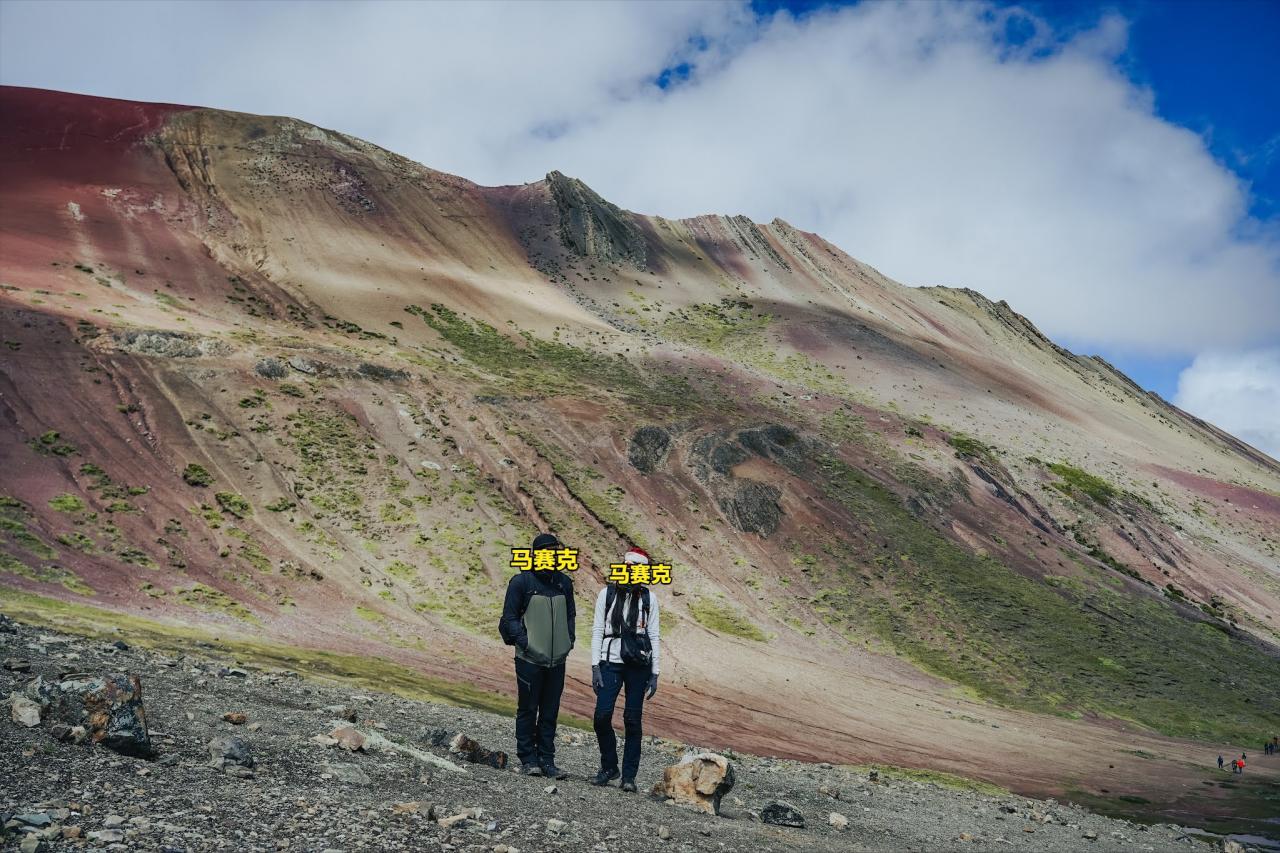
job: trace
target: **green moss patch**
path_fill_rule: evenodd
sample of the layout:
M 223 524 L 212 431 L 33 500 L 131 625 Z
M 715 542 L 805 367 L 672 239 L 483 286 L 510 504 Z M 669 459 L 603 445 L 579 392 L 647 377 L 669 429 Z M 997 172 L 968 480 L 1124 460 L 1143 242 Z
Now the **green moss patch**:
M 1119 490 L 1104 479 L 1063 462 L 1049 465 L 1048 469 L 1063 479 L 1051 485 L 1070 496 L 1075 497 L 1083 495 L 1103 506 L 1110 506 L 1113 499 L 1119 495 Z
M 222 511 L 242 519 L 252 514 L 252 506 L 244 497 L 236 493 L 226 492 L 219 492 L 215 494 L 215 499 Z
M 86 508 L 86 504 L 80 497 L 70 494 L 61 494 L 49 500 L 49 505 L 54 509 L 61 512 L 70 513 L 74 513 L 82 511 Z
M 689 605 L 690 612 L 698 623 L 715 632 L 760 642 L 769 639 L 764 632 L 729 604 L 720 599 L 701 597 L 693 600 Z
M 183 480 L 189 485 L 196 487 L 205 487 L 209 485 L 213 482 L 213 477 L 211 473 L 201 465 L 196 463 L 188 463 L 182 473 Z

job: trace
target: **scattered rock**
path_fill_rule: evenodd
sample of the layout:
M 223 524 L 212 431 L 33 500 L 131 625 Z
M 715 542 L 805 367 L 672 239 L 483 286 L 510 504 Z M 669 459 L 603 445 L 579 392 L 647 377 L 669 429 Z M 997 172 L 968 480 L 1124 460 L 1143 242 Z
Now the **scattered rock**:
M 31 670 L 31 665 L 29 661 L 23 659 L 13 658 L 6 658 L 3 664 L 4 669 L 14 672 L 21 673 L 29 673 Z
M 43 843 L 36 835 L 28 835 L 23 838 L 18 847 L 19 853 L 37 853 L 43 849 Z
M 566 822 L 562 820 L 552 818 L 547 820 L 546 827 L 547 831 L 555 835 L 559 835 L 565 832 L 568 826 Z
M 434 806 L 432 803 L 425 801 L 398 802 L 391 807 L 394 814 L 423 814 L 430 820 L 435 820 L 436 816 Z
M 505 752 L 489 750 L 483 747 L 479 743 L 463 734 L 459 733 L 450 741 L 449 748 L 450 752 L 461 757 L 468 762 L 487 765 L 499 769 L 504 769 L 508 762 L 508 756 Z
M 238 737 L 215 737 L 209 741 L 207 745 L 211 758 L 211 765 L 226 772 L 231 767 L 251 768 L 255 766 L 255 761 L 246 743 Z
M 92 831 L 87 834 L 88 841 L 97 842 L 101 844 L 109 844 L 121 842 L 125 839 L 125 833 L 118 829 L 104 829 L 106 830 Z
M 721 798 L 733 788 L 735 777 L 733 765 L 724 756 L 707 752 L 686 754 L 679 763 L 664 770 L 663 779 L 654 786 L 652 793 L 656 796 L 669 798 L 678 804 L 688 806 L 708 814 L 719 814 Z
M 10 698 L 11 708 L 11 717 L 14 722 L 28 728 L 38 726 L 41 721 L 41 706 L 34 701 L 20 694 L 11 694 Z
M 318 372 L 316 365 L 309 360 L 299 356 L 293 356 L 288 361 L 288 366 L 294 370 L 305 374 L 312 375 Z
M 39 828 L 49 826 L 53 821 L 52 817 L 46 813 L 31 813 L 27 814 L 18 814 L 13 816 L 14 819 L 25 825 Z
M 350 727 L 340 727 L 330 732 L 329 737 L 335 740 L 340 747 L 352 752 L 363 750 L 366 744 L 366 738 L 358 731 Z
M 227 712 L 222 715 L 223 720 L 233 725 L 244 725 L 247 721 L 247 715 L 242 712 Z
M 50 734 L 55 740 L 66 743 L 82 744 L 86 741 L 88 736 L 87 731 L 83 726 L 71 726 L 64 723 L 55 723 L 50 728 Z
M 549 785 L 544 788 L 544 793 L 551 795 L 552 794 L 556 794 L 558 791 L 558 786 L 554 785 Z
M 775 801 L 765 806 L 760 813 L 761 822 L 768 824 L 798 828 L 805 828 L 805 819 L 802 813 L 794 806 L 784 801 Z
M 836 812 L 831 812 L 828 817 L 828 824 L 839 831 L 847 829 L 848 825 L 848 818 L 841 814 Z
M 657 832 L 658 837 L 663 840 L 668 840 L 671 836 L 671 830 L 665 825 L 659 825 Z
M 351 784 L 368 785 L 372 783 L 371 778 L 359 767 L 353 764 L 339 763 L 325 763 L 324 770 L 340 782 Z

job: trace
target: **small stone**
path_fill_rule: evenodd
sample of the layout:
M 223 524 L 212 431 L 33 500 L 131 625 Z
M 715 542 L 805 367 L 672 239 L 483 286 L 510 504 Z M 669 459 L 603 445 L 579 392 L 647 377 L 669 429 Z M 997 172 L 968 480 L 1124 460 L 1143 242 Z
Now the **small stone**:
M 211 740 L 207 745 L 211 758 L 211 765 L 224 770 L 231 766 L 241 766 L 245 768 L 252 768 L 255 762 L 246 743 L 238 737 L 218 737 Z
M 39 828 L 49 826 L 52 822 L 51 815 L 44 813 L 15 814 L 14 819 L 25 825 Z
M 362 734 L 352 727 L 344 726 L 333 730 L 329 735 L 341 747 L 352 752 L 358 751 L 364 749 L 366 743 L 366 739 Z
M 831 812 L 828 817 L 828 824 L 839 831 L 844 830 L 848 827 L 848 818 L 841 814 L 836 812 Z
M 668 826 L 664 825 L 659 825 L 657 832 L 658 837 L 663 840 L 668 840 L 671 836 L 671 832 Z
M 325 747 L 331 747 L 338 744 L 338 739 L 325 735 L 316 735 L 311 738 L 312 742 Z
M 122 842 L 125 837 L 124 832 L 118 829 L 104 829 L 106 830 L 92 831 L 87 834 L 88 840 L 108 844 Z
M 1098 836 L 1097 832 L 1093 830 L 1087 830 L 1083 832 L 1082 837 L 1087 840 L 1093 841 L 1097 840 Z
M 233 725 L 244 725 L 247 721 L 247 715 L 243 712 L 227 712 L 222 715 L 223 720 Z
M 467 820 L 471 819 L 471 815 L 469 811 L 466 811 L 444 818 L 438 820 L 438 825 L 446 829 L 457 825 Z
M 556 794 L 558 791 L 558 786 L 554 785 L 549 785 L 544 788 L 544 793 L 549 794 Z
M 324 770 L 339 781 L 350 784 L 369 785 L 372 781 L 368 775 L 359 767 L 353 764 L 333 763 L 325 763 Z
M 113 648 L 119 651 L 130 651 L 130 646 L 122 640 L 116 640 L 111 644 Z
M 32 670 L 30 662 L 24 659 L 12 658 L 6 658 L 3 664 L 4 669 L 14 672 L 21 673 L 28 673 Z
M 434 820 L 436 817 L 433 803 L 425 801 L 411 801 L 393 804 L 392 810 L 394 814 L 422 814 L 426 816 L 428 820 Z
M 78 826 L 63 826 L 61 831 L 64 839 L 73 840 L 79 839 L 82 836 L 83 832 L 82 828 Z
M 566 831 L 568 825 L 565 821 L 553 818 L 547 820 L 546 827 L 547 831 L 553 834 L 559 835 Z
M 119 815 L 108 815 L 103 821 L 103 825 L 108 828 L 119 827 L 125 823 L 125 818 Z
M 20 843 L 18 849 L 22 853 L 38 853 L 43 847 L 43 842 L 34 835 L 27 835 Z
M 260 721 L 256 721 L 248 724 L 246 728 L 250 731 L 255 732 L 259 731 L 263 725 Z

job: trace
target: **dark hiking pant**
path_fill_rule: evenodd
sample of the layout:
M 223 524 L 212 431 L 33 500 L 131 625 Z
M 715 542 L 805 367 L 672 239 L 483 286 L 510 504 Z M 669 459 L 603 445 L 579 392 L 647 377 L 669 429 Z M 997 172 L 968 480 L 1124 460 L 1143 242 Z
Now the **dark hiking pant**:
M 601 768 L 607 771 L 618 770 L 617 741 L 612 725 L 612 719 L 619 692 L 625 689 L 625 698 L 623 716 L 625 739 L 621 776 L 625 780 L 634 780 L 639 768 L 642 733 L 642 716 L 644 697 L 650 674 L 650 666 L 604 662 L 600 665 L 603 686 L 598 692 L 593 721 L 601 756 Z
M 517 756 L 522 763 L 540 766 L 554 762 L 555 740 L 558 712 L 565 679 L 565 663 L 548 668 L 516 658 L 515 665 L 518 689 L 518 699 L 516 715 L 516 736 Z

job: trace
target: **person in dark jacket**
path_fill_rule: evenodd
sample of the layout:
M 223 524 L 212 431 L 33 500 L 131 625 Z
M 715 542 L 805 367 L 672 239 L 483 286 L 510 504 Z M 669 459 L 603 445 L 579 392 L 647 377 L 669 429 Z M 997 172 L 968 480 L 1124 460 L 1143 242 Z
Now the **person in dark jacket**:
M 523 774 L 565 779 L 568 774 L 556 767 L 554 760 L 557 719 L 565 676 L 565 661 L 575 642 L 575 607 L 572 578 L 564 571 L 548 569 L 521 570 L 509 580 L 499 631 L 505 643 L 514 646 L 518 696 L 515 722 L 517 753 Z M 554 534 L 541 533 L 532 541 L 532 552 L 563 547 Z

